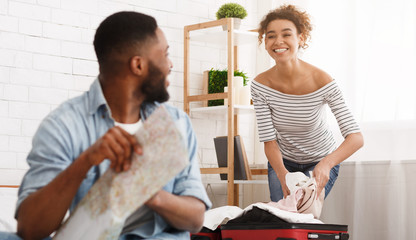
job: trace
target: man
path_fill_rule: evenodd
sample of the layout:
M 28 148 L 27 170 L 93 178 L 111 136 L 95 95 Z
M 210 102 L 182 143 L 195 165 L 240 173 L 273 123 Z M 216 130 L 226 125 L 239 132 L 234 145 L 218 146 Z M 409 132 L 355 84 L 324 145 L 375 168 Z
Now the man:
M 133 152 L 141 154 L 142 148 L 131 134 L 139 128 L 140 121 L 144 120 L 163 102 L 167 101 L 169 97 L 167 90 L 168 83 L 166 78 L 173 66 L 168 56 L 168 44 L 162 31 L 152 17 L 137 12 L 119 12 L 110 16 L 101 23 L 96 32 L 94 44 L 100 70 L 98 78 L 93 82 L 89 91 L 78 97 L 64 103 L 44 119 L 33 139 L 33 148 L 27 158 L 30 167 L 20 187 L 16 213 L 18 224 L 18 235 L 24 239 L 41 239 L 47 237 L 59 228 L 68 209 L 72 211 L 98 178 L 110 167 L 119 172 L 129 169 Z M 120 239 L 189 239 L 189 232 L 197 232 L 202 226 L 204 213 L 211 205 L 201 182 L 198 163 L 196 157 L 196 140 L 188 116 L 172 106 L 165 105 L 186 141 L 189 154 L 189 165 L 132 215 L 127 219 Z

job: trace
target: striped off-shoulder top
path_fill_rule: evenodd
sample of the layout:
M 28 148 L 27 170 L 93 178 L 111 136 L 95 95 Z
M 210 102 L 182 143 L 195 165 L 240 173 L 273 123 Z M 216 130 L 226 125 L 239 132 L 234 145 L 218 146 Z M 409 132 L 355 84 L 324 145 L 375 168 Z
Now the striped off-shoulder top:
M 360 128 L 345 103 L 342 93 L 334 80 L 319 89 L 311 93 L 303 95 L 298 95 L 286 94 L 278 91 L 253 80 L 251 86 L 251 93 L 256 114 L 260 142 L 264 142 L 276 140 L 280 148 L 283 158 L 299 163 L 309 163 L 319 161 L 336 149 L 336 143 L 332 133 L 329 128 L 325 111 L 325 105 L 327 104 L 336 118 L 343 137 L 345 138 L 348 134 L 360 132 Z

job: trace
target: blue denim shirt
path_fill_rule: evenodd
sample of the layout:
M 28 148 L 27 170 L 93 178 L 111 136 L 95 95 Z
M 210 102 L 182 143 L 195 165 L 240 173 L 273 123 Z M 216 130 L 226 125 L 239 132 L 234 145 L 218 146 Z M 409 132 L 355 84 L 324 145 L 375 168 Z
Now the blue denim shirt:
M 27 196 L 51 182 L 57 175 L 75 161 L 80 155 L 84 151 L 92 145 L 114 125 L 110 110 L 103 95 L 100 83 L 97 78 L 92 84 L 89 90 L 80 96 L 67 101 L 49 114 L 41 123 L 33 139 L 32 148 L 27 158 L 30 168 L 23 179 L 18 195 L 17 209 Z M 211 207 L 211 203 L 202 184 L 197 157 L 197 142 L 189 118 L 185 113 L 170 105 L 164 104 L 185 140 L 188 149 L 189 159 L 189 165 L 173 179 L 162 188 L 166 191 L 178 195 L 183 195 L 196 197 L 205 203 L 207 209 Z M 151 211 L 153 215 L 152 221 L 133 231 L 133 234 L 146 238 L 189 239 L 188 232 L 169 229 L 168 223 L 155 212 Z M 100 165 L 92 167 L 87 174 L 72 202 L 69 210 L 72 211 L 97 180 L 109 167 L 111 161 L 105 160 Z M 141 111 L 141 117 L 145 120 L 157 107 L 160 103 L 142 104 Z

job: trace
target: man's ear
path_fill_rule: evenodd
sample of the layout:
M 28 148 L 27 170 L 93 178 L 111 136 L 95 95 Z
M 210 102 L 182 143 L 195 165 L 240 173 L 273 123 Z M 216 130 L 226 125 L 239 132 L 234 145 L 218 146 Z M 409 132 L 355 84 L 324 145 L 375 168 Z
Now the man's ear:
M 143 57 L 137 56 L 133 56 L 130 60 L 130 70 L 135 74 L 141 76 L 145 75 L 147 72 L 147 62 Z

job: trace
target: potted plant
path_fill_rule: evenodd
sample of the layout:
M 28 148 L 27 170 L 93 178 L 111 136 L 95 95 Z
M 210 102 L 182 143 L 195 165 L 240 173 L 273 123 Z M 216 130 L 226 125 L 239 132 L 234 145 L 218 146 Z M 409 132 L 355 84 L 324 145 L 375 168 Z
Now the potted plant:
M 223 93 L 224 91 L 224 87 L 227 87 L 228 83 L 227 78 L 228 80 L 228 73 L 227 69 L 222 70 L 216 69 L 211 69 L 208 73 L 208 93 Z M 241 76 L 243 79 L 243 84 L 245 87 L 248 83 L 248 76 L 244 72 L 237 70 L 234 71 L 234 76 Z M 220 99 L 216 100 L 209 100 L 208 102 L 208 106 L 213 106 L 224 105 L 224 101 L 223 99 Z
M 247 12 L 244 7 L 239 4 L 235 3 L 226 3 L 221 6 L 216 13 L 217 20 L 224 18 L 235 18 L 234 21 L 234 28 L 238 30 L 241 23 L 241 19 L 243 19 L 247 16 Z M 223 26 L 223 29 L 227 31 L 226 26 Z

